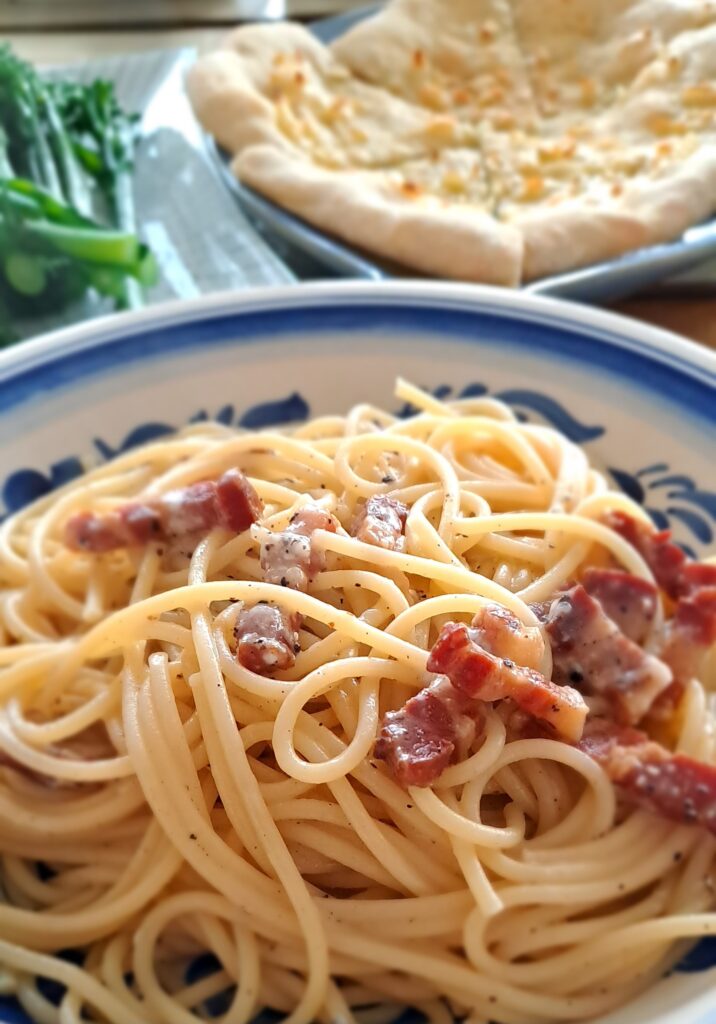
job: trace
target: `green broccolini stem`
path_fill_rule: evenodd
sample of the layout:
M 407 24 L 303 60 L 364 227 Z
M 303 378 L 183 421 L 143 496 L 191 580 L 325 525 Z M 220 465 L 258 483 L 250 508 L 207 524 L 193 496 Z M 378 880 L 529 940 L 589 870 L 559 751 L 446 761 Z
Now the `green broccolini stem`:
M 94 228 L 79 228 L 70 226 L 30 220 L 23 227 L 23 232 L 28 238 L 48 243 L 56 250 L 83 262 L 104 264 L 120 268 L 131 274 L 136 272 L 141 258 L 141 249 L 135 234 L 108 229 Z M 0 214 L 0 235 L 2 231 L 2 218 Z
M 31 145 L 29 155 L 39 177 L 38 183 L 43 185 L 53 196 L 60 200 L 64 198 L 61 181 L 41 119 L 37 101 L 37 92 L 34 83 L 25 79 L 20 81 L 20 88 L 27 103 L 27 112 L 32 133 Z
M 94 221 L 81 215 L 72 207 L 58 200 L 44 189 L 25 179 L 11 178 L 1 182 L 0 209 L 16 213 L 20 218 L 25 217 L 32 219 L 45 219 L 53 223 L 71 225 L 69 226 L 96 228 L 100 226 Z
M 42 93 L 43 108 L 48 124 L 52 146 L 62 179 L 65 200 L 81 214 L 89 217 L 92 213 L 92 195 L 85 176 L 71 144 L 50 91 L 45 89 Z

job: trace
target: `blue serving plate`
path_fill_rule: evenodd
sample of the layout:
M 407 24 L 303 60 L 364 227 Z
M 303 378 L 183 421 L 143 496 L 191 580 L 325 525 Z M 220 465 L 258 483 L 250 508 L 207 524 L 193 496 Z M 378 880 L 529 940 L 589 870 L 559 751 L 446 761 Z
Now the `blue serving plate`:
M 501 289 L 430 282 L 334 282 L 215 295 L 105 318 L 48 335 L 0 353 L 0 516 L 7 515 L 82 473 L 84 468 L 195 421 L 211 418 L 228 425 L 254 429 L 300 422 L 310 416 L 342 412 L 357 402 L 368 401 L 399 411 L 392 384 L 399 373 L 441 396 L 494 395 L 512 404 L 520 416 L 554 426 L 585 449 L 591 459 L 700 558 L 714 552 L 716 501 L 713 454 L 716 449 L 716 354 L 670 334 L 588 307 Z M 697 944 L 670 974 L 628 1006 L 600 1020 L 601 1024 L 716 1024 L 716 939 Z M 0 997 L 1 1024 L 31 1024 L 11 997 Z M 48 985 L 48 998 L 62 991 Z
M 699 288 L 716 288 L 716 263 L 708 266 L 708 261 L 716 258 L 716 220 L 689 229 L 678 241 L 645 248 L 612 260 L 530 283 L 524 290 L 537 294 L 561 297 L 597 304 L 613 302 L 675 277 L 672 287 L 679 290 Z M 246 214 L 301 278 L 345 277 L 373 280 L 418 276 L 416 272 L 377 260 L 372 254 L 364 253 L 324 233 L 237 180 L 230 169 L 228 157 L 210 139 L 209 146 L 225 183 L 238 199 Z M 327 45 L 379 9 L 377 4 L 311 23 L 311 31 Z

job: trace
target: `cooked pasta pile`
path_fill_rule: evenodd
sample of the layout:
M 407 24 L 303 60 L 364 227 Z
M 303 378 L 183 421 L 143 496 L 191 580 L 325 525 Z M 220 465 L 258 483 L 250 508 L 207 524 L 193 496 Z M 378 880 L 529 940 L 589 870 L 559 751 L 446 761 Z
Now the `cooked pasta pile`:
M 688 940 L 715 933 L 713 873 L 716 838 L 707 831 L 624 805 L 602 766 L 579 747 L 549 735 L 516 730 L 510 701 L 487 702 L 475 738 L 429 788 L 402 787 L 373 752 L 382 721 L 426 685 L 428 652 L 446 621 L 468 621 L 489 603 L 506 607 L 526 626 L 542 628 L 537 610 L 591 564 L 616 563 L 640 578 L 651 574 L 637 550 L 601 520 L 606 511 L 623 510 L 641 521 L 644 514 L 591 467 L 582 451 L 553 429 L 519 422 L 507 407 L 489 398 L 444 404 L 402 382 L 397 393 L 418 411 L 401 420 L 367 404 L 284 432 L 240 433 L 216 424 L 200 424 L 107 463 L 6 520 L 0 534 L 0 886 L 0 993 L 13 994 L 38 1024 L 76 1024 L 89 1018 L 119 1024 L 185 1024 L 221 1008 L 227 1024 L 249 1022 L 263 1007 L 278 1010 L 286 1021 L 388 1023 L 412 1006 L 436 1024 L 467 1015 L 471 1023 L 533 1024 L 594 1018 L 629 999 L 659 977 Z M 239 534 L 223 529 L 97 553 L 72 550 L 63 540 L 66 521 L 88 508 L 99 514 L 217 477 L 235 467 L 245 473 L 264 504 L 261 519 Z M 323 557 L 305 592 L 265 581 L 258 555 L 268 531 L 285 530 L 295 512 L 309 502 L 334 515 L 342 528 L 316 531 L 310 543 Z M 272 673 L 251 672 L 236 656 L 233 630 L 241 610 L 264 601 L 301 616 L 295 663 Z M 691 678 L 660 740 L 707 765 L 716 762 L 714 714 L 705 679 Z M 388 495 L 409 508 L 403 550 L 370 545 L 349 534 L 356 511 L 373 495 Z M 57 1008 L 39 980 L 52 978 L 66 987 Z M 550 679 L 551 647 L 545 643 L 539 670 Z M 199 956 L 215 957 L 203 977 L 194 970 Z M 654 628 L 669 614 L 669 601 L 660 601 Z

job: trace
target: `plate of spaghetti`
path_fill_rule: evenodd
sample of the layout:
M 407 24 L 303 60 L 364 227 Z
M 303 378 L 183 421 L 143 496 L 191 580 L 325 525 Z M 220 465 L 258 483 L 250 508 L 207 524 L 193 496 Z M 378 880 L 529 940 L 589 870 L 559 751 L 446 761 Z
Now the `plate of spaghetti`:
M 716 494 L 713 476 L 715 359 L 688 342 L 603 313 L 538 298 L 460 286 L 340 284 L 214 297 L 89 324 L 20 346 L 0 359 L 0 1022 L 193 1024 L 199 1022 L 554 1024 L 558 1022 L 701 1024 L 716 1021 Z

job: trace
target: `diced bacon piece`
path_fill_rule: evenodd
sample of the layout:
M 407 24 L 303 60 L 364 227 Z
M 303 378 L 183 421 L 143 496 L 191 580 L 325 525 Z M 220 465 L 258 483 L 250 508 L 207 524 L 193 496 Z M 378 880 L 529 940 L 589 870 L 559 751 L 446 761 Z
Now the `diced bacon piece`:
M 685 684 L 678 679 L 675 680 L 663 691 L 654 702 L 648 712 L 648 719 L 649 723 L 657 722 L 668 723 L 672 721 L 685 692 Z
M 263 512 L 263 504 L 257 492 L 246 476 L 237 469 L 231 469 L 220 477 L 216 485 L 216 502 L 219 525 L 232 532 L 239 534 L 246 530 L 259 519 Z
M 546 630 L 551 642 L 553 657 L 553 679 L 560 684 L 570 683 L 591 693 L 604 695 L 615 703 L 616 717 L 625 722 L 636 723 L 645 715 L 658 695 L 668 687 L 672 680 L 672 672 L 662 661 L 646 652 L 626 636 L 579 583 L 557 597 L 552 604 L 546 623 Z
M 164 530 L 168 535 L 185 536 L 200 531 L 205 531 L 216 525 L 218 518 L 218 510 L 216 505 L 217 483 L 202 480 L 188 487 L 168 492 L 161 498 L 162 512 L 161 518 Z
M 260 562 L 266 582 L 305 592 L 311 579 L 323 568 L 324 560 L 322 553 L 313 550 L 311 534 L 320 529 L 335 533 L 339 525 L 335 517 L 318 506 L 309 504 L 300 509 L 291 517 L 287 529 L 270 535 L 261 542 Z
M 682 573 L 688 560 L 686 555 L 671 539 L 671 530 L 657 531 L 648 524 L 640 521 L 620 510 L 613 510 L 604 517 L 605 524 L 620 535 L 640 553 L 651 570 L 659 586 L 673 597 L 678 596 L 681 586 Z
M 162 520 L 161 511 L 149 504 L 130 504 L 119 510 L 118 514 L 124 529 L 128 532 L 130 546 L 143 546 L 151 541 L 162 537 L 165 532 Z
M 375 495 L 370 497 L 355 517 L 351 527 L 351 534 L 360 541 L 393 551 L 403 551 L 405 547 L 404 533 L 408 510 L 404 504 L 385 495 Z
M 515 666 L 515 658 L 537 664 L 543 652 L 543 642 L 539 629 L 524 626 L 509 610 L 496 605 L 486 605 L 475 617 L 472 628 L 450 624 L 444 627 L 433 649 L 428 666 L 429 670 L 443 672 L 438 664 L 444 664 L 446 674 L 440 674 L 433 683 L 408 701 L 404 707 L 386 715 L 375 749 L 375 756 L 385 760 L 392 774 L 402 785 L 428 786 L 436 780 L 449 763 L 466 755 L 482 717 L 481 705 L 485 701 L 511 696 L 525 712 L 551 722 L 559 732 L 575 739 L 579 737 L 586 712 L 582 697 L 570 689 L 556 687 L 533 669 Z
M 571 742 L 576 742 L 580 738 L 587 712 L 587 707 L 581 695 L 569 686 L 560 686 L 548 680 L 536 670 L 517 665 L 511 659 L 498 657 L 484 650 L 479 644 L 479 631 L 472 630 L 463 624 L 447 623 L 442 629 L 432 649 L 427 666 L 429 671 L 447 675 L 454 687 L 469 697 L 485 701 L 492 701 L 509 698 L 523 711 L 548 723 L 559 736 Z
M 325 530 L 333 533 L 337 532 L 338 523 L 335 517 L 320 506 L 308 503 L 297 510 L 290 518 L 288 530 L 294 533 L 310 537 L 317 530 Z
M 656 531 L 648 524 L 641 522 L 621 511 L 611 511 L 604 519 L 605 523 L 637 549 L 649 566 L 659 586 L 675 599 L 681 596 L 689 596 L 699 589 L 716 587 L 716 564 L 702 563 L 689 558 L 681 548 L 671 540 L 671 530 Z
M 602 764 L 606 764 L 615 748 L 620 750 L 628 748 L 638 749 L 640 745 L 652 742 L 644 732 L 629 726 L 618 724 L 608 719 L 590 716 L 586 724 L 583 735 L 578 745 L 580 749 Z M 663 749 L 659 744 L 654 743 L 654 748 Z
M 544 643 L 539 627 L 527 627 L 508 609 L 495 603 L 483 607 L 475 616 L 471 624 L 474 638 L 481 647 L 500 658 L 506 658 L 520 665 L 535 669 L 540 664 L 544 650 Z
M 298 632 L 301 622 L 301 616 L 296 613 L 288 613 L 274 605 L 267 603 L 260 603 L 250 608 L 242 610 L 238 615 L 234 628 L 234 634 L 237 645 L 237 658 L 243 666 L 261 675 L 270 675 L 275 671 L 291 668 L 295 662 L 295 656 L 299 649 Z
M 247 478 L 237 469 L 230 469 L 217 481 L 202 481 L 144 502 L 131 502 L 112 512 L 100 515 L 84 511 L 70 518 L 65 527 L 65 543 L 73 550 L 86 551 L 98 554 L 121 548 L 142 546 L 153 540 L 167 540 L 220 527 L 237 534 L 244 531 L 259 518 L 263 509 L 259 496 Z
M 675 613 L 672 619 L 666 623 L 660 652 L 660 656 L 671 668 L 677 678 L 683 681 L 699 676 L 704 661 L 710 649 L 716 641 L 716 588 L 705 588 L 694 592 L 691 596 L 681 597 L 677 603 Z
M 652 582 L 618 569 L 590 568 L 583 573 L 582 583 L 587 593 L 599 603 L 605 613 L 629 639 L 638 644 L 643 644 L 651 630 L 658 604 L 658 591 Z
M 162 496 L 159 502 L 167 536 L 180 536 L 200 531 L 205 532 L 218 525 L 237 534 L 248 529 L 261 516 L 263 505 L 257 493 L 244 474 L 237 469 L 228 470 L 218 481 L 200 482 Z
M 716 768 L 681 754 L 653 760 L 644 759 L 618 779 L 618 785 L 624 794 L 640 806 L 668 819 L 681 823 L 701 826 L 716 835 Z
M 676 603 L 673 617 L 666 625 L 661 643 L 661 657 L 671 668 L 681 683 L 698 675 L 708 650 L 716 641 L 716 564 L 702 563 L 690 559 L 670 538 L 670 531 L 657 531 L 622 512 L 613 511 L 605 518 L 605 522 L 627 540 L 640 552 L 651 569 L 658 583 Z
M 125 547 L 143 546 L 152 540 L 161 540 L 164 536 L 164 529 L 159 511 L 154 506 L 133 503 L 113 512 L 102 515 L 96 515 L 90 512 L 81 512 L 70 518 L 65 527 L 65 542 L 70 549 L 86 551 L 99 554 Z
M 86 551 L 98 554 L 124 547 L 134 545 L 133 539 L 120 513 L 109 513 L 101 516 L 88 512 L 75 513 L 65 525 L 65 544 L 73 550 Z M 156 524 L 156 537 L 161 535 L 158 518 Z
M 705 589 L 716 589 L 716 564 L 703 562 L 689 561 L 684 567 L 681 574 L 680 587 L 681 596 L 691 596 L 697 591 Z
M 674 617 L 671 622 L 674 626 L 688 634 L 693 644 L 705 648 L 712 646 L 716 641 L 716 587 L 698 590 L 691 596 L 681 598 L 678 603 Z
M 375 757 L 384 761 L 397 782 L 406 788 L 410 786 L 425 787 L 436 781 L 446 767 L 457 757 L 465 755 L 476 734 L 477 726 L 482 717 L 479 704 L 458 691 L 445 676 L 439 676 L 435 681 L 408 700 L 400 710 L 386 713 L 374 751 Z
M 601 764 L 626 801 L 672 821 L 704 827 L 716 835 L 716 766 L 699 762 L 683 754 L 673 754 L 637 730 L 621 728 L 610 723 L 598 720 L 591 722 L 579 747 Z

